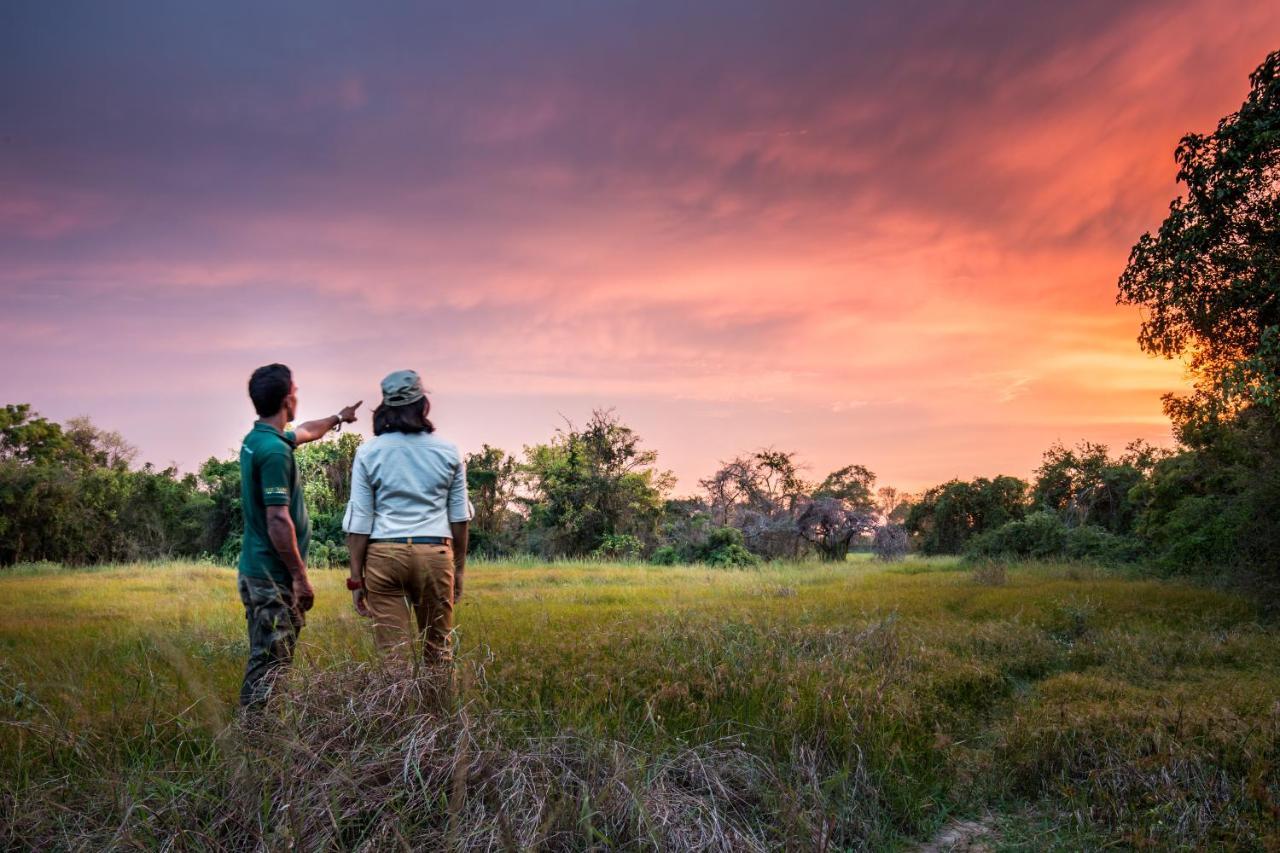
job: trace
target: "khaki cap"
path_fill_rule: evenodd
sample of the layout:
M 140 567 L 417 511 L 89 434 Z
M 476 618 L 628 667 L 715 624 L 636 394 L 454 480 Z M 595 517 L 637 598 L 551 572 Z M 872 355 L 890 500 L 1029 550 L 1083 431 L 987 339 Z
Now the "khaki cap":
M 406 405 L 424 399 L 425 395 L 419 375 L 414 370 L 402 370 L 393 372 L 385 377 L 381 383 L 383 405 L 396 406 Z

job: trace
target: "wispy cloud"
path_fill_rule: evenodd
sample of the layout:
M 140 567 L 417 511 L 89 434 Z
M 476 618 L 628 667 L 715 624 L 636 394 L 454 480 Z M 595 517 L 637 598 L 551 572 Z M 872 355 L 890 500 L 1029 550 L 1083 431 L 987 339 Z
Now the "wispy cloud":
M 1158 222 L 1173 191 L 1170 149 L 1183 131 L 1206 128 L 1241 101 L 1248 72 L 1274 44 L 1280 9 L 1260 0 L 1053 4 L 995 1 L 916 14 L 900 4 L 789 4 L 746 13 L 731 3 L 513 7 L 504 13 L 377 8 L 357 17 L 304 5 L 9 11 L 0 33 L 0 255 L 2 395 L 65 416 L 89 412 L 136 439 L 151 458 L 192 463 L 233 443 L 246 417 L 243 378 L 258 361 L 286 359 L 304 379 L 304 407 L 369 395 L 381 372 L 412 364 L 431 376 L 443 423 L 468 447 L 487 441 L 516 448 L 547 435 L 558 411 L 617 404 L 690 486 L 715 460 L 763 443 L 797 448 L 820 469 L 858 460 L 908 488 L 968 471 L 1026 473 L 1050 440 L 1168 438 L 1157 397 L 1183 384 L 1179 366 L 1147 359 L 1134 345 L 1138 315 L 1113 306 L 1114 282 L 1135 236 Z

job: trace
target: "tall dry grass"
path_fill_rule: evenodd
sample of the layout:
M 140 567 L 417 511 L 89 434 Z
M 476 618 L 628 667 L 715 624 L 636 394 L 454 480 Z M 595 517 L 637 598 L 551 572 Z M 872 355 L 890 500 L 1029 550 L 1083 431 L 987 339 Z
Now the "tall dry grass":
M 246 650 L 232 572 L 202 565 L 134 566 L 85 573 L 51 570 L 0 577 L 0 849 L 80 850 L 471 849 L 894 849 L 928 838 L 958 817 L 980 817 L 992 843 L 1019 849 L 1280 849 L 1280 634 L 1241 598 L 1183 585 L 1135 580 L 1073 566 L 1008 566 L 1001 584 L 980 584 L 955 563 L 911 561 L 901 565 L 770 565 L 747 571 L 595 565 L 478 565 L 462 607 L 458 682 L 442 693 L 437 680 L 379 663 L 335 573 L 318 573 L 319 598 L 294 668 L 263 715 L 238 721 L 232 702 Z
M 236 718 L 180 766 L 157 767 L 148 762 L 144 743 L 126 745 L 122 763 L 120 746 L 48 726 L 29 726 L 27 748 L 64 750 L 64 774 L 3 795 L 5 848 L 47 849 L 358 850 L 532 850 L 629 849 L 749 851 L 791 846 L 824 850 L 837 841 L 869 837 L 871 815 L 829 813 L 816 752 L 800 744 L 784 767 L 752 753 L 732 738 L 660 750 L 567 730 L 551 736 L 524 733 L 519 718 L 479 708 L 467 698 L 474 689 L 474 669 L 453 683 L 438 673 L 390 664 L 349 663 L 316 670 L 297 670 L 279 681 L 266 709 Z M 860 793 L 875 798 L 865 773 L 842 779 L 855 801 Z

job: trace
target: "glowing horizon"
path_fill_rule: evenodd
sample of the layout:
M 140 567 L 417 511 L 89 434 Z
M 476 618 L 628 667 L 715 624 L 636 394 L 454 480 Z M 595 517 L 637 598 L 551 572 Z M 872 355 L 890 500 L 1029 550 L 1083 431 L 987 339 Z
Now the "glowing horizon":
M 975 5 L 825 4 L 517 5 L 503 15 L 458 7 L 361 10 L 357 18 L 311 4 L 175 9 L 161 3 L 74 11 L 12 6 L 0 13 L 0 253 L 1 402 L 26 402 L 57 421 L 84 414 L 139 446 L 142 459 L 192 470 L 209 455 L 227 456 L 253 419 L 243 384 L 256 365 L 280 360 L 294 367 L 305 419 L 362 397 L 368 412 L 382 374 L 409 366 L 425 375 L 440 430 L 467 451 L 486 443 L 516 452 L 598 407 L 614 407 L 691 493 L 721 460 L 768 445 L 799 452 L 814 480 L 847 463 L 866 464 L 884 484 L 912 491 L 956 477 L 1029 474 L 1051 442 L 1171 442 L 1159 396 L 1187 387 L 1179 364 L 1148 358 L 1137 347 L 1138 313 L 1114 305 L 1115 283 L 1134 240 L 1160 223 L 1176 190 L 1171 152 L 1182 133 L 1209 130 L 1245 98 L 1248 74 L 1280 41 L 1280 7 L 1260 0 L 1042 4 L 1008 2 Z

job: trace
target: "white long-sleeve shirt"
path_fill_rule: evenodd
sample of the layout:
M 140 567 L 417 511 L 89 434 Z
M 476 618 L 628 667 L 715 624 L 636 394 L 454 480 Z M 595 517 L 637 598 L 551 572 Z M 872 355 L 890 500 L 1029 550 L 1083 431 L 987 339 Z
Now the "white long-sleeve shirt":
M 451 537 L 449 522 L 470 521 L 472 514 L 467 494 L 465 465 L 458 448 L 452 443 L 429 433 L 411 433 L 388 432 L 358 447 L 353 464 L 350 499 L 343 519 L 343 530 L 349 533 L 368 534 L 374 539 L 424 536 Z

